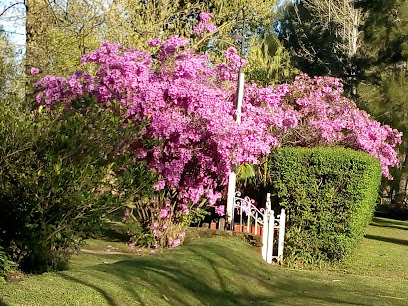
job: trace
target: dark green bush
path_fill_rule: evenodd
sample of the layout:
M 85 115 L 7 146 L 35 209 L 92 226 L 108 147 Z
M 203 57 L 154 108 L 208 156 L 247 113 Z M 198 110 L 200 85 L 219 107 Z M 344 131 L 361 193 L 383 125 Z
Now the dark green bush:
M 37 272 L 64 268 L 70 255 L 85 235 L 101 225 L 101 217 L 117 209 L 125 207 L 126 201 L 120 178 L 135 166 L 131 155 L 126 154 L 126 145 L 131 143 L 138 131 L 134 126 L 128 126 L 118 117 L 92 104 L 77 110 L 58 109 L 29 112 L 24 109 L 3 101 L 0 106 L 0 241 L 9 259 L 18 263 L 24 271 Z M 136 190 L 143 181 L 146 190 L 153 190 L 154 176 L 147 171 L 145 176 L 126 179 Z
M 4 251 L 4 250 L 0 245 L 0 279 L 6 275 L 9 270 L 10 272 L 11 266 L 10 268 L 10 263 L 8 259 L 7 255 Z
M 286 208 L 288 216 L 288 223 L 285 240 L 285 261 L 290 264 L 318 264 L 329 261 L 340 260 L 352 252 L 360 239 L 364 235 L 365 229 L 372 217 L 378 195 L 378 190 L 381 180 L 381 168 L 378 160 L 367 154 L 349 149 L 341 148 L 325 148 L 286 148 L 278 149 L 270 155 L 268 172 L 272 181 L 270 188 L 274 191 L 275 199 L 282 207 Z

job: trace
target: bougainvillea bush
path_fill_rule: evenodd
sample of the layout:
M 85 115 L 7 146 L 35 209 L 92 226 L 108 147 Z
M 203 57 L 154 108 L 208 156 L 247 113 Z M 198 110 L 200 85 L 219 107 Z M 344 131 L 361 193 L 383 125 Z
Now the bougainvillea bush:
M 291 142 L 307 146 L 322 142 L 335 142 L 365 151 L 380 159 L 384 175 L 388 176 L 388 167 L 397 164 L 395 146 L 400 140 L 401 135 L 395 130 L 371 120 L 368 115 L 356 108 L 353 102 L 341 96 L 342 86 L 339 80 L 331 78 L 309 78 L 303 75 L 293 83 L 272 87 L 261 87 L 254 83 L 247 83 L 242 110 L 242 122 L 238 125 L 235 120 L 236 87 L 239 68 L 247 65 L 246 61 L 238 55 L 234 46 L 225 51 L 225 62 L 215 63 L 207 55 L 197 54 L 189 46 L 189 41 L 176 35 L 165 42 L 155 39 L 149 42 L 150 51 L 127 49 L 109 42 L 102 42 L 99 49 L 84 56 L 81 62 L 95 65 L 97 70 L 94 75 L 83 74 L 80 70 L 67 78 L 55 76 L 46 76 L 36 85 L 40 90 L 36 101 L 51 108 L 62 105 L 68 109 L 91 96 L 99 106 L 110 111 L 113 105 L 117 105 L 117 114 L 123 114 L 124 125 L 145 126 L 135 137 L 134 142 L 126 145 L 134 155 L 135 160 L 143 160 L 158 176 L 160 181 L 155 185 L 156 195 L 145 204 L 141 220 L 157 244 L 173 246 L 175 240 L 182 241 L 183 230 L 192 214 L 205 204 L 213 205 L 221 198 L 233 165 L 245 163 L 255 164 L 274 147 Z M 215 32 L 214 26 L 201 26 L 194 31 L 200 37 L 202 31 Z M 207 24 L 210 16 L 202 15 L 202 23 Z

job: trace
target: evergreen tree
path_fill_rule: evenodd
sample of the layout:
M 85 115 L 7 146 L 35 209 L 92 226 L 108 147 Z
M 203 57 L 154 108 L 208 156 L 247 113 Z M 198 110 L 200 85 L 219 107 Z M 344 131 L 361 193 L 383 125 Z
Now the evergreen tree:
M 285 82 L 289 82 L 293 79 L 295 75 L 299 74 L 299 70 L 294 67 L 290 59 L 290 55 L 273 31 L 267 31 L 264 35 L 254 38 L 251 42 L 252 48 L 250 48 L 248 58 L 250 66 L 248 79 L 253 80 L 260 84 L 264 85 L 277 84 Z
M 366 59 L 366 75 L 373 77 L 380 71 L 390 68 L 395 71 L 407 71 L 408 47 L 408 2 L 405 0 L 378 0 L 374 1 L 364 0 L 358 0 L 357 4 L 363 11 L 366 19 L 363 28 L 363 42 L 362 51 L 363 55 Z M 380 76 L 377 80 L 381 79 Z
M 343 1 L 300 0 L 301 1 L 289 2 L 282 9 L 280 18 L 275 27 L 282 42 L 289 51 L 294 64 L 299 70 L 312 76 L 319 75 L 328 75 L 340 77 L 346 85 L 350 93 L 354 92 L 354 88 L 359 72 L 355 62 L 360 44 L 358 30 L 358 26 L 362 21 L 361 9 L 355 7 L 351 2 Z
M 395 191 L 397 195 L 393 200 L 401 206 L 404 201 L 408 204 L 407 192 L 408 182 L 408 159 L 406 158 L 408 142 L 408 97 L 406 91 L 408 80 L 408 0 L 358 0 L 353 2 L 325 0 L 300 0 L 293 2 L 288 2 L 284 9 L 276 28 L 284 45 L 289 51 L 296 68 L 311 75 L 328 75 L 339 77 L 347 84 L 346 89 L 349 95 L 356 99 L 357 105 L 372 114 L 375 119 L 392 126 L 404 132 L 404 141 L 400 147 L 401 159 L 401 168 L 393 173 L 395 180 L 391 184 L 390 196 Z
M 363 78 L 358 87 L 358 104 L 373 114 L 374 118 L 388 124 L 404 132 L 403 143 L 400 147 L 401 157 L 401 168 L 393 172 L 395 179 L 391 185 L 390 196 L 394 205 L 398 208 L 408 209 L 408 161 L 407 157 L 408 145 L 408 94 L 406 88 L 408 88 L 408 2 L 404 0 L 379 0 L 375 1 L 361 0 L 356 3 L 362 8 L 366 16 L 366 20 L 363 29 L 362 59 L 361 63 L 364 73 Z M 396 196 L 391 197 L 394 189 Z

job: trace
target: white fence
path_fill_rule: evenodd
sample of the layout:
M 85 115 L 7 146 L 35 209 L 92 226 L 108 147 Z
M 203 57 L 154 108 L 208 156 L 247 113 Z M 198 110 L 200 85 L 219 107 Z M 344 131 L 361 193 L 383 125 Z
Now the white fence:
M 257 209 L 249 197 L 242 198 L 240 192 L 235 193 L 233 208 L 231 214 L 231 223 L 234 227 L 235 211 L 237 209 L 239 216 L 239 231 L 243 232 L 244 231 L 262 235 L 262 256 L 267 263 L 272 263 L 272 261 L 281 262 L 283 258 L 283 254 L 286 216 L 285 211 L 286 210 L 282 209 L 280 215 L 275 216 L 274 212 L 271 208 L 270 193 L 267 193 L 266 208 Z M 278 244 L 276 248 L 277 252 L 274 252 L 274 240 L 277 240 Z M 278 235 L 277 239 L 274 239 L 276 229 Z M 246 216 L 246 222 L 244 219 L 244 213 Z M 251 226 L 253 222 L 255 226 Z

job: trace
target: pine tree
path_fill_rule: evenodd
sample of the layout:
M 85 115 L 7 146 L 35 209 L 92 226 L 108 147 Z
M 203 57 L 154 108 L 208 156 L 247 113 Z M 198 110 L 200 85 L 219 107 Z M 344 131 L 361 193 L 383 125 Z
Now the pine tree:
M 290 2 L 282 9 L 281 16 L 276 25 L 276 29 L 283 44 L 289 51 L 293 60 L 294 64 L 299 70 L 312 76 L 317 75 L 329 75 L 340 77 L 347 86 L 349 93 L 354 93 L 354 89 L 358 76 L 358 70 L 355 62 L 360 46 L 359 32 L 358 28 L 363 19 L 361 9 L 355 7 L 353 3 L 345 0 L 340 1 L 322 0 L 299 0 L 301 1 Z
M 401 168 L 393 173 L 395 180 L 391 185 L 390 198 L 394 189 L 397 195 L 393 200 L 393 204 L 408 211 L 408 160 L 407 156 L 408 148 L 408 95 L 407 91 L 408 85 L 408 2 L 404 0 L 382 0 L 374 1 L 362 0 L 357 3 L 363 10 L 366 16 L 366 21 L 363 28 L 362 58 L 364 59 L 361 63 L 364 73 L 363 78 L 358 87 L 358 104 L 370 112 L 374 118 L 390 125 L 404 132 L 403 143 L 400 147 L 401 157 Z
M 299 74 L 299 70 L 294 67 L 291 62 L 289 53 L 280 41 L 275 33 L 270 30 L 263 35 L 252 40 L 251 45 L 255 47 L 250 48 L 248 58 L 250 65 L 249 74 L 248 78 L 255 81 L 259 84 L 266 86 L 272 84 L 277 84 L 285 82 L 289 82 L 293 79 L 295 75 Z

